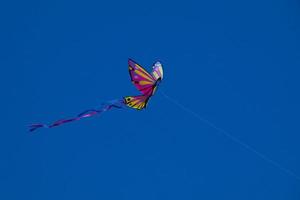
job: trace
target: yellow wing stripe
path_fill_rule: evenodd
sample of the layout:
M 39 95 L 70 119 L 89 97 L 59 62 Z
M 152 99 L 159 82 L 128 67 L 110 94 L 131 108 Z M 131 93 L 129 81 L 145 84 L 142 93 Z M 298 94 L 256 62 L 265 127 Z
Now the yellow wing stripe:
M 149 81 L 151 81 L 152 83 L 155 81 L 151 80 L 153 79 L 148 76 L 150 75 L 145 75 L 145 74 L 137 70 L 134 71 L 134 72 L 141 76 Z
M 139 99 L 135 100 L 134 100 L 130 102 L 132 105 L 133 105 L 140 101 Z
M 131 107 L 137 109 L 142 109 L 143 107 L 144 102 L 139 102 L 141 103 L 134 105 L 135 104 L 128 105 Z
M 129 65 L 129 70 L 132 71 L 136 72 L 139 71 L 139 72 L 144 74 L 145 75 L 149 77 L 151 77 L 151 75 L 149 75 L 149 74 L 142 71 L 143 70 L 138 70 L 142 68 L 138 68 L 136 69 L 134 68 Z
M 154 82 L 144 81 L 139 81 L 139 84 L 143 86 L 146 85 L 150 85 L 148 84 L 152 85 L 153 83 Z
M 135 69 L 135 71 L 139 71 L 140 73 L 144 73 L 143 74 L 151 79 L 152 79 L 152 77 L 147 71 L 143 70 L 141 69 L 143 68 L 139 68 Z
M 139 65 L 137 64 L 135 64 L 136 67 L 146 74 L 149 75 L 149 73 Z
M 145 104 L 145 102 L 143 102 L 139 105 L 138 109 L 140 109 L 144 108 Z
M 136 70 L 137 70 L 143 73 L 150 78 L 153 79 L 150 73 L 148 73 L 145 69 L 140 66 L 141 65 L 136 64 Z

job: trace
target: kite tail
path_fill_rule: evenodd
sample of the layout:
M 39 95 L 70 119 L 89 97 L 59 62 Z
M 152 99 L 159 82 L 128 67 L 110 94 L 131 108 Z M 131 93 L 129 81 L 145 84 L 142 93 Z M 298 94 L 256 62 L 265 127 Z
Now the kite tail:
M 108 102 L 104 104 L 102 104 L 102 107 L 98 109 L 90 109 L 83 112 L 82 112 L 75 117 L 74 118 L 64 119 L 58 120 L 48 125 L 48 124 L 37 123 L 29 125 L 29 131 L 32 132 L 40 128 L 51 128 L 59 126 L 63 124 L 75 121 L 82 120 L 80 119 L 91 117 L 102 113 L 112 109 L 113 108 L 122 109 L 125 104 L 123 99 L 119 100 L 113 100 Z

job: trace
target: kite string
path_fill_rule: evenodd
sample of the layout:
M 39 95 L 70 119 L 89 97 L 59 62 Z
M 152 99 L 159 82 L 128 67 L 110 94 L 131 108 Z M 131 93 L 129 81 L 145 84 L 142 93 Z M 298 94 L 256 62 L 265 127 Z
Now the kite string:
M 257 155 L 259 157 L 269 163 L 273 165 L 284 172 L 297 179 L 300 180 L 300 178 L 296 173 L 289 169 L 281 165 L 281 164 L 274 160 L 270 158 L 264 154 L 258 151 L 253 147 L 239 139 L 223 129 L 218 127 L 213 123 L 206 119 L 202 117 L 197 113 L 188 108 L 173 98 L 169 96 L 162 91 L 160 89 L 160 93 L 167 99 L 175 105 L 182 109 L 184 111 L 193 115 L 194 117 L 208 125 L 224 135 L 233 141 L 237 143 L 246 149 Z

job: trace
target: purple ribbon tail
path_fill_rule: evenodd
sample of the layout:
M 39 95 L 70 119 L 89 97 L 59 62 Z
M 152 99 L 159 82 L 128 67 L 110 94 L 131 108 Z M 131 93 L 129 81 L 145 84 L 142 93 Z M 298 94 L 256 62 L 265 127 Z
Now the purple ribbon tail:
M 39 128 L 46 127 L 44 128 L 48 128 L 48 126 L 44 124 L 31 124 L 33 125 L 29 125 L 29 131 L 32 132 Z
M 123 108 L 124 104 L 123 100 L 114 100 L 102 105 L 103 106 L 99 109 L 90 109 L 80 113 L 80 114 L 76 115 L 78 116 L 73 118 L 68 119 L 64 119 L 58 120 L 49 125 L 37 123 L 35 124 L 29 125 L 29 131 L 31 132 L 35 131 L 35 130 L 43 127 L 46 128 L 51 128 L 59 126 L 63 124 L 79 120 L 83 118 L 91 117 L 95 115 L 100 114 L 113 108 L 117 108 L 119 109 Z

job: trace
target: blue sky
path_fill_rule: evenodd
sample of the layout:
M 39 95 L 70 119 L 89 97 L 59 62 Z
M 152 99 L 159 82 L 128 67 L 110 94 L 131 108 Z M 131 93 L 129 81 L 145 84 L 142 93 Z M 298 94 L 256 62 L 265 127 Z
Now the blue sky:
M 0 199 L 50 199 L 128 199 L 132 200 L 149 199 L 212 199 L 251 200 L 255 199 L 292 200 L 300 198 L 300 181 L 236 143 L 174 104 L 158 93 L 152 98 L 147 109 L 141 112 L 130 110 L 115 110 L 100 116 L 52 129 L 41 130 L 33 134 L 27 132 L 26 125 L 35 122 L 50 122 L 63 117 L 71 117 L 86 109 L 95 107 L 108 100 L 138 93 L 130 81 L 127 69 L 127 58 L 133 58 L 149 70 L 152 63 L 159 59 L 163 64 L 166 75 L 159 89 L 208 120 L 300 176 L 299 116 L 300 110 L 299 80 L 300 48 L 300 4 L 297 0 L 212 1 L 125 1 L 10 1 L 2 2 L 0 8 L 1 23 L 0 42 L 1 89 L 0 178 Z

